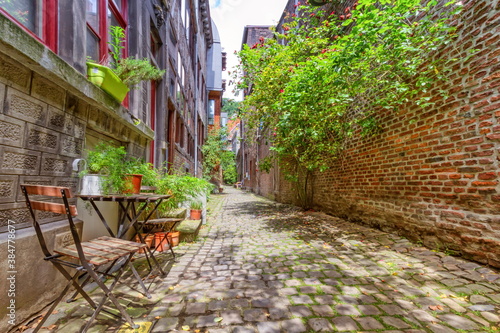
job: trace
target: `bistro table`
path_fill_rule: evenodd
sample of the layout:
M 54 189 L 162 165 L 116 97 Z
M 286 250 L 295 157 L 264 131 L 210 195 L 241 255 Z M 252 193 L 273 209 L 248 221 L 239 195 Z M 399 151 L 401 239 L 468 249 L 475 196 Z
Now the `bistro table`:
M 169 199 L 172 195 L 162 195 L 146 193 L 147 194 L 123 194 L 101 195 L 84 195 L 80 194 L 75 196 L 85 201 L 89 202 L 99 217 L 104 226 L 112 237 L 120 238 L 124 238 L 133 226 L 136 234 L 141 228 L 153 215 L 164 200 Z M 121 215 L 116 233 L 112 230 L 95 202 L 117 202 L 120 208 Z M 162 275 L 166 275 L 158 262 L 154 255 L 155 254 L 146 246 L 146 252 L 149 256 Z M 145 241 L 139 233 L 139 237 L 141 242 L 145 243 Z M 143 220 L 138 220 L 144 213 L 145 217 Z M 149 205 L 150 209 L 146 210 Z

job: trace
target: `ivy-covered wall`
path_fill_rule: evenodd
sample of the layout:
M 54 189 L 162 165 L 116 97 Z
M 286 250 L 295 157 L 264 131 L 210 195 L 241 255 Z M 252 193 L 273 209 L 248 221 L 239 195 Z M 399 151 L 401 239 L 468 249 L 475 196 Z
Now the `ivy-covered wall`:
M 316 209 L 385 230 L 397 232 L 434 249 L 446 250 L 500 268 L 500 99 L 499 95 L 500 79 L 499 47 L 500 33 L 500 3 L 495 0 L 480 1 L 463 1 L 464 9 L 463 20 L 456 22 L 458 39 L 442 51 L 442 55 L 459 58 L 450 74 L 450 85 L 438 88 L 445 88 L 449 96 L 446 100 L 437 95 L 429 96 L 435 104 L 423 109 L 410 102 L 396 111 L 378 112 L 377 117 L 382 130 L 379 134 L 362 138 L 356 135 L 348 140 L 342 156 L 326 172 L 315 174 L 313 204 Z M 293 201 L 295 196 L 292 189 L 282 184 L 281 201 Z M 464 56 L 474 49 L 478 50 L 470 59 Z

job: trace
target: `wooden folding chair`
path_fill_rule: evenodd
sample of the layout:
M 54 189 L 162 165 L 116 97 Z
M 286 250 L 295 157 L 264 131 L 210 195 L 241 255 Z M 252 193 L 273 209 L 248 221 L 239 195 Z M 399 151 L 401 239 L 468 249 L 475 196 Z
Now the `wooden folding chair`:
M 73 218 L 77 214 L 76 205 L 70 205 L 68 199 L 72 197 L 70 189 L 65 187 L 30 185 L 23 184 L 21 188 L 26 200 L 27 206 L 33 219 L 33 225 L 46 261 L 50 261 L 61 274 L 69 281 L 33 332 L 37 332 L 67 292 L 72 285 L 76 290 L 89 304 L 95 311 L 81 332 L 86 332 L 103 307 L 108 297 L 127 322 L 134 328 L 138 328 L 123 307 L 117 300 L 112 291 L 122 275 L 126 265 L 132 266 L 130 261 L 135 253 L 147 245 L 107 236 L 100 237 L 87 242 L 81 242 Z M 49 251 L 38 220 L 35 211 L 43 211 L 67 216 L 70 229 L 74 244 L 56 249 L 53 254 Z M 102 299 L 97 303 L 84 291 L 78 277 L 85 272 L 104 292 Z M 110 267 L 114 266 L 121 259 L 126 260 L 115 273 L 109 274 Z M 101 280 L 101 276 L 109 276 L 115 279 L 108 288 Z M 77 269 L 73 276 L 64 267 Z M 62 198 L 62 203 L 53 201 Z M 116 316 L 112 312 L 104 311 Z M 141 285 L 145 289 L 141 281 Z
M 159 240 L 160 243 L 166 240 L 167 244 L 172 255 L 175 260 L 175 254 L 173 250 L 173 245 L 170 241 L 168 237 L 168 233 L 172 232 L 177 224 L 184 220 L 181 218 L 158 218 L 158 210 L 154 210 L 155 218 L 153 219 L 149 218 L 152 216 L 148 216 L 145 222 L 141 220 L 140 224 L 144 227 L 154 230 L 160 229 L 166 231 L 162 239 Z M 153 186 L 141 186 L 141 193 L 151 194 L 156 192 L 157 187 Z M 154 248 L 153 253 L 157 251 L 160 245 L 156 244 Z M 170 225 L 170 229 L 166 230 L 166 225 Z M 142 235 L 138 234 L 142 242 Z

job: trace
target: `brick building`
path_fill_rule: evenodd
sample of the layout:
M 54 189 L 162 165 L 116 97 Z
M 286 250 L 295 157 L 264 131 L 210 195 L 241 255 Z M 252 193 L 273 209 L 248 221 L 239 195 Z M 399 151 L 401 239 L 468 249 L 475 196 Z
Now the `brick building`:
M 214 48 L 214 26 L 211 20 L 208 0 L 155 0 L 139 1 L 117 0 L 82 0 L 66 1 L 49 0 L 45 1 L 0 1 L 0 253 L 6 254 L 7 226 L 10 220 L 16 229 L 16 261 L 17 267 L 16 324 L 38 311 L 56 295 L 60 277 L 50 265 L 41 261 L 42 257 L 20 189 L 19 183 L 31 183 L 67 186 L 78 192 L 79 179 L 72 166 L 75 159 L 85 157 L 85 149 L 92 148 L 99 140 L 110 141 L 125 146 L 130 155 L 143 158 L 159 166 L 168 163 L 170 169 L 182 171 L 201 176 L 201 146 L 207 133 L 207 112 L 211 88 L 222 86 L 213 73 L 221 68 L 212 64 L 223 62 L 220 47 Z M 86 79 L 86 57 L 102 62 L 108 56 L 109 26 L 122 26 L 126 34 L 125 55 L 148 59 L 166 73 L 162 80 L 142 83 L 130 91 L 122 105 Z M 44 224 L 49 246 L 53 246 L 56 238 L 67 230 L 63 223 L 55 221 Z M 6 323 L 6 284 L 2 283 L 0 289 L 0 331 L 5 332 L 12 327 Z M 0 266 L 7 267 L 7 256 L 1 255 Z M 3 268 L 0 279 L 5 282 L 7 271 Z
M 261 192 L 260 187 L 268 185 L 269 183 L 267 174 L 258 172 L 259 157 L 268 155 L 268 147 L 262 146 L 263 142 L 252 142 L 245 140 L 245 122 L 241 119 L 240 126 L 240 132 L 242 139 L 237 155 L 238 175 L 238 181 L 241 181 L 243 187 L 251 189 L 257 193 L 262 194 L 267 194 L 270 192 L 268 191 Z M 252 46 L 267 38 L 273 38 L 274 35 L 270 26 L 250 25 L 245 27 L 242 40 L 242 46 L 246 44 L 247 45 Z M 252 87 L 248 87 L 242 94 L 246 96 L 251 93 Z M 264 149 L 264 152 L 258 153 L 260 149 Z
M 410 103 L 396 112 L 380 112 L 377 117 L 382 127 L 381 133 L 368 138 L 354 137 L 349 141 L 342 155 L 326 172 L 315 174 L 312 202 L 315 208 L 328 213 L 406 236 L 414 241 L 419 241 L 433 249 L 448 250 L 480 262 L 500 268 L 500 148 L 499 57 L 500 31 L 498 27 L 500 8 L 497 1 L 463 1 L 463 12 L 455 23 L 457 27 L 457 39 L 439 53 L 459 58 L 449 76 L 451 85 L 442 88 L 448 90 L 449 97 L 445 100 L 437 96 L 431 96 L 436 103 L 423 111 Z M 248 185 L 254 191 L 284 202 L 296 202 L 296 196 L 289 183 L 284 182 L 276 168 L 265 176 L 256 171 L 256 164 L 244 168 L 250 172 Z M 269 152 L 266 146 L 260 146 L 253 154 L 249 162 L 255 163 Z M 288 11 L 294 11 L 298 0 L 290 0 L 286 7 Z M 474 49 L 480 50 L 469 58 L 465 57 Z M 278 30 L 284 20 L 283 15 Z

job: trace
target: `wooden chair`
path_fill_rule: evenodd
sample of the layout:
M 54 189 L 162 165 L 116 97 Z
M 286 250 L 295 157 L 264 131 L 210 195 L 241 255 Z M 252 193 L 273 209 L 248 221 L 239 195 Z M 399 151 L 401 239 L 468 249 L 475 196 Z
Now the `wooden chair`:
M 171 223 L 171 226 L 167 232 L 165 232 L 164 237 L 160 241 L 160 243 L 166 240 L 172 255 L 175 260 L 175 255 L 172 244 L 170 244 L 170 241 L 167 236 L 167 233 L 172 231 L 175 227 L 177 223 L 178 223 L 184 220 L 181 218 L 158 218 L 158 212 L 156 209 L 155 214 L 155 218 L 152 219 L 150 218 L 144 223 L 142 225 L 145 229 L 149 229 L 153 231 L 158 230 L 166 231 L 166 225 Z M 157 188 L 154 186 L 141 186 L 141 193 L 155 193 Z M 159 247 L 159 245 L 155 244 L 154 253 Z
M 70 205 L 68 199 L 72 197 L 70 189 L 65 187 L 30 185 L 23 184 L 21 188 L 26 200 L 27 206 L 33 219 L 33 225 L 46 261 L 50 261 L 61 274 L 69 281 L 33 332 L 38 331 L 57 305 L 72 286 L 89 304 L 95 311 L 81 332 L 86 332 L 93 321 L 102 310 L 115 316 L 117 315 L 102 309 L 105 303 L 109 299 L 127 322 L 134 328 L 138 328 L 123 307 L 117 300 L 112 291 L 122 275 L 126 266 L 132 266 L 130 261 L 135 253 L 147 245 L 107 236 L 105 236 L 85 242 L 81 242 L 73 217 L 77 215 L 76 205 Z M 67 218 L 74 244 L 56 249 L 52 254 L 48 248 L 35 211 L 41 211 L 65 215 Z M 95 303 L 82 288 L 82 283 L 77 279 L 82 273 L 86 273 L 103 291 L 104 295 L 99 302 Z M 114 277 L 114 281 L 108 288 L 101 279 L 102 276 Z M 120 259 L 125 261 L 114 274 L 109 274 L 110 268 L 116 265 Z M 72 276 L 65 267 L 77 270 Z M 62 199 L 62 203 L 53 201 L 57 199 Z M 142 288 L 146 289 L 139 278 Z M 43 196 L 43 201 L 39 196 Z M 52 201 L 44 201 L 48 199 Z

